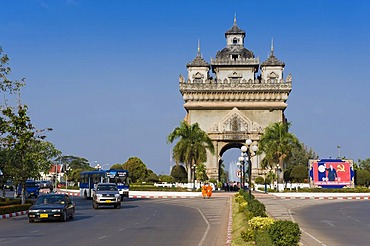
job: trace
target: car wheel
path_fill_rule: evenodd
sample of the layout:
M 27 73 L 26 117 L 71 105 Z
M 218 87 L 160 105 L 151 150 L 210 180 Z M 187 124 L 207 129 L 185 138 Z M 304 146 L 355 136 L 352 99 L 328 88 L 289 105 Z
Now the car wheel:
M 34 220 L 29 218 L 29 223 L 34 223 Z
M 64 211 L 62 217 L 62 221 L 65 222 L 67 221 L 67 213 L 68 212 Z
M 121 207 L 121 204 L 119 204 L 115 207 L 118 209 L 122 208 Z

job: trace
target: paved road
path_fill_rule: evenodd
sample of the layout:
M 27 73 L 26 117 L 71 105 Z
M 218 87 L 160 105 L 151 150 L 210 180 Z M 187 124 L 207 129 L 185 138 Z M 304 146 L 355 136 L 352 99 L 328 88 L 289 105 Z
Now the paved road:
M 302 199 L 305 197 L 290 199 L 280 198 L 270 194 L 265 195 L 259 194 L 255 194 L 256 198 L 264 204 L 269 215 L 280 220 L 290 220 L 299 224 L 302 232 L 301 245 L 318 246 L 328 245 L 343 246 L 353 245 L 360 246 L 365 246 L 369 245 L 370 239 L 370 223 L 368 222 L 370 218 L 370 200 L 357 199 L 353 200 L 343 199 L 335 199 L 332 197 L 329 199 Z
M 49 244 L 78 246 L 87 245 L 104 245 L 155 246 L 172 245 L 187 246 L 191 245 L 206 246 L 226 246 L 230 201 L 229 197 L 213 197 L 209 199 L 204 199 L 200 197 L 193 198 L 159 199 L 128 199 L 122 203 L 122 209 L 114 209 L 109 207 L 93 210 L 91 201 L 75 196 L 77 207 L 75 219 L 64 222 L 45 222 L 29 224 L 26 215 L 0 220 L 0 245 L 15 245 L 19 246 L 32 244 L 45 245 Z

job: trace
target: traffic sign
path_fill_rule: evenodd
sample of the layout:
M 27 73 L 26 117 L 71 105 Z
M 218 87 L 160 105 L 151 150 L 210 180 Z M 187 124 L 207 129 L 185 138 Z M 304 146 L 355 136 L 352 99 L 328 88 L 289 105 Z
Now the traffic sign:
M 242 176 L 242 172 L 239 170 L 237 170 L 236 174 L 238 178 L 241 178 Z

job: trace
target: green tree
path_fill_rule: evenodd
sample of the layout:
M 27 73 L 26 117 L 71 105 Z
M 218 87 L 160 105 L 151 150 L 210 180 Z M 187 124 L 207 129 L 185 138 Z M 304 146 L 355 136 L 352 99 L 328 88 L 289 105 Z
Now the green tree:
M 159 181 L 159 177 L 153 172 L 150 172 L 147 177 L 146 180 L 146 182 L 154 183 Z
M 290 174 L 290 177 L 291 175 L 293 181 L 296 182 L 300 183 L 304 182 L 305 179 L 308 179 L 308 170 L 307 165 L 298 165 L 293 168 Z
M 363 169 L 359 169 L 355 171 L 356 177 L 356 185 L 364 186 L 368 186 L 370 183 L 370 172 L 367 170 Z
M 167 143 L 172 143 L 176 140 L 179 140 L 176 144 L 173 149 L 173 156 L 174 160 L 178 163 L 185 163 L 188 174 L 188 182 L 191 182 L 192 173 L 191 172 L 191 168 L 193 164 L 198 165 L 207 161 L 207 150 L 214 154 L 214 147 L 212 141 L 207 134 L 207 133 L 202 130 L 197 123 L 190 125 L 186 121 L 182 121 L 179 126 L 172 131 L 167 138 Z
M 281 168 L 285 168 L 284 161 L 287 157 L 292 156 L 292 149 L 301 147 L 301 145 L 297 138 L 293 134 L 289 132 L 290 123 L 277 122 L 267 127 L 266 128 L 259 142 L 258 154 L 266 154 L 261 163 L 264 168 L 270 167 L 272 169 L 276 167 L 278 163 Z
M 63 172 L 67 175 L 68 181 L 72 181 L 77 182 L 80 178 L 80 173 L 84 171 L 90 171 L 95 169 L 91 166 L 86 158 L 79 157 L 68 155 L 70 156 L 62 156 L 58 157 L 55 161 L 63 165 L 62 168 L 62 172 Z
M 41 130 L 36 130 L 32 124 L 30 118 L 27 114 L 27 105 L 19 105 L 16 111 L 11 107 L 5 108 L 2 112 L 3 116 L 0 121 L 1 128 L 6 130 L 1 135 L 1 142 L 7 150 L 6 160 L 5 164 L 7 167 L 6 169 L 15 182 L 21 184 L 22 188 L 22 205 L 25 201 L 24 193 L 25 187 L 25 181 L 30 178 L 40 178 L 40 172 L 45 172 L 49 171 L 52 163 L 52 159 L 60 155 L 60 151 L 57 150 L 52 143 L 44 141 L 45 137 L 44 132 L 52 130 L 51 129 Z
M 121 164 L 115 164 L 111 166 L 110 169 L 113 170 L 123 170 L 123 165 Z
M 159 181 L 164 182 L 170 183 L 174 183 L 175 181 L 174 177 L 173 177 L 169 175 L 160 175 L 159 177 Z
M 196 179 L 204 182 L 205 181 L 209 179 L 206 173 L 206 166 L 203 164 L 199 164 L 196 168 Z
M 40 172 L 46 172 L 50 170 L 52 159 L 60 155 L 60 151 L 57 150 L 52 143 L 45 141 L 45 132 L 53 130 L 50 128 L 38 130 L 31 124 L 31 120 L 27 113 L 28 106 L 21 104 L 20 95 L 20 90 L 25 84 L 25 80 L 13 81 L 7 78 L 11 71 L 8 63 L 9 59 L 0 46 L 0 89 L 3 93 L 2 97 L 5 102 L 1 105 L 0 128 L 0 143 L 2 166 L 6 172 L 7 177 L 11 177 L 15 183 L 20 183 L 22 187 L 22 205 L 25 201 L 24 193 L 25 187 L 25 181 L 29 178 L 40 178 Z M 17 107 L 10 106 L 7 95 L 11 96 L 16 95 Z
M 228 181 L 228 173 L 225 169 L 225 165 L 223 160 L 221 159 L 219 163 L 219 171 L 220 169 L 219 178 L 220 182 L 224 183 Z
M 180 182 L 182 183 L 187 181 L 187 173 L 184 166 L 176 164 L 172 169 L 171 172 L 171 176 L 174 177 L 175 181 L 176 182 Z
M 145 180 L 147 176 L 147 168 L 145 164 L 137 157 L 130 157 L 122 166 L 125 171 L 126 169 L 129 173 L 129 176 L 131 180 L 133 183 L 142 181 L 146 181 Z
M 364 160 L 359 159 L 358 162 L 358 167 L 361 169 L 366 170 L 370 172 L 370 158 L 368 158 Z

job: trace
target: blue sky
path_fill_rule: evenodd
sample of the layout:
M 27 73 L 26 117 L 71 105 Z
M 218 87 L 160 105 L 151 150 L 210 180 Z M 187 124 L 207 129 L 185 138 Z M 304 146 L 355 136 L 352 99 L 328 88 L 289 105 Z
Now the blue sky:
M 10 1 L 0 0 L 2 12 L 0 16 L 0 45 L 9 56 L 13 79 L 26 78 L 27 85 L 22 92 L 22 101 L 29 106 L 29 112 L 33 123 L 38 129 L 50 127 L 54 129 L 46 138 L 65 154 L 87 158 L 90 162 L 108 166 L 117 163 L 124 163 L 129 157 L 137 156 L 151 169 L 158 174 L 168 174 L 170 169 L 170 150 L 172 146 L 166 143 L 166 137 L 185 116 L 185 112 L 178 84 L 178 74 L 186 75 L 186 64 L 195 58 L 197 51 L 197 43 L 200 38 L 202 56 L 209 62 L 226 44 L 224 34 L 232 26 L 235 13 L 238 26 L 248 33 L 244 45 L 263 61 L 267 58 L 272 37 L 275 45 L 275 55 L 286 64 L 285 78 L 290 72 L 293 76 L 293 89 L 288 100 L 287 117 L 292 123 L 291 131 L 306 145 L 312 148 L 322 158 L 336 157 L 340 146 L 340 155 L 355 160 L 369 158 L 370 134 L 368 128 L 370 120 L 370 82 L 368 74 L 370 66 L 370 23 L 368 13 L 370 5 L 367 1 L 317 0 L 254 1 L 246 0 L 221 1 L 217 0 L 156 1 L 146 0 L 123 1 L 67 0 L 26 0 Z M 225 163 L 235 161 L 240 151 L 236 150 L 224 153 Z

